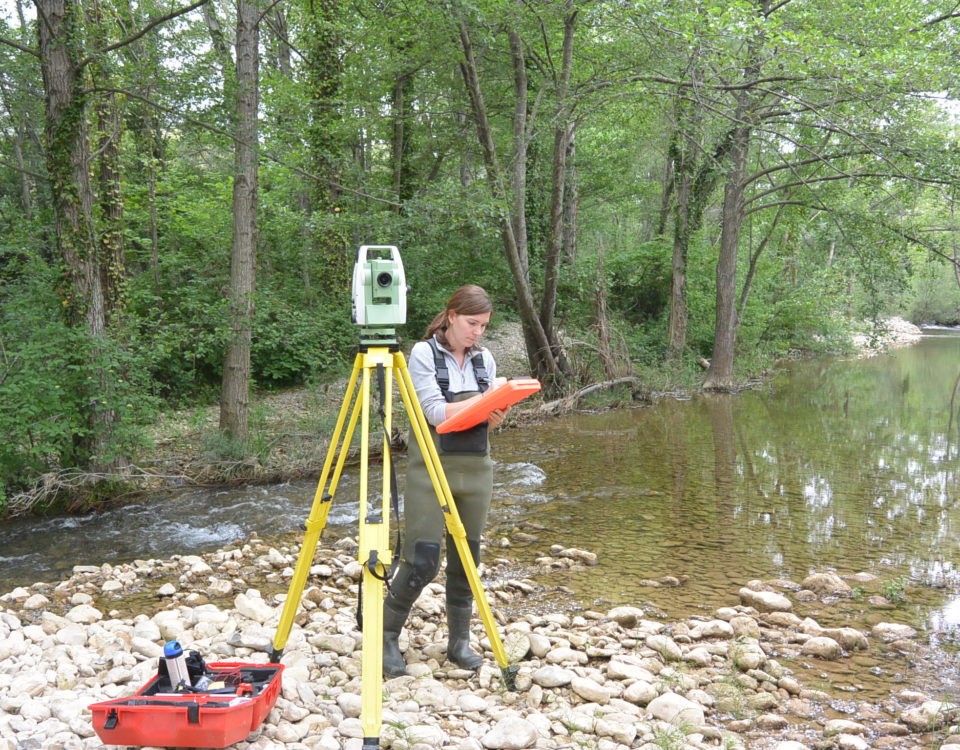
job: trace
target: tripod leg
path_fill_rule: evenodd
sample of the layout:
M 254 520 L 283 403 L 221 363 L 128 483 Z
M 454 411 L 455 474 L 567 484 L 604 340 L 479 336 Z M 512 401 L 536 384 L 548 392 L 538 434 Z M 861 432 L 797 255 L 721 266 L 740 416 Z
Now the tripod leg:
M 362 361 L 358 354 L 340 410 L 337 422 L 330 442 L 310 513 L 305 525 L 305 533 L 297 563 L 280 618 L 270 657 L 272 663 L 279 662 L 288 639 L 320 537 L 325 526 L 337 485 L 359 413 L 359 402 L 354 404 L 349 424 L 344 434 L 344 425 Z M 344 439 L 338 461 L 328 489 L 327 484 L 334 458 L 341 443 L 341 435 Z
M 401 352 L 396 352 L 394 356 L 395 368 L 399 373 L 398 384 L 411 425 L 411 429 L 423 454 L 430 477 L 444 516 L 447 529 L 454 542 L 477 606 L 506 687 L 510 690 L 516 690 L 515 677 L 519 667 L 510 664 L 497 629 L 495 620 L 471 554 L 464 527 L 459 516 L 436 449 Z
M 363 567 L 361 603 L 363 618 L 361 672 L 361 723 L 364 750 L 378 748 L 381 725 L 383 668 L 384 584 L 389 575 L 391 556 L 389 541 L 390 455 L 392 373 L 392 355 L 384 348 L 369 349 L 364 355 L 362 388 L 361 392 L 362 408 L 359 529 L 359 561 Z M 367 489 L 369 457 L 370 389 L 370 369 L 376 369 L 381 379 L 383 402 L 384 435 L 383 440 L 382 485 L 379 504 L 368 504 Z

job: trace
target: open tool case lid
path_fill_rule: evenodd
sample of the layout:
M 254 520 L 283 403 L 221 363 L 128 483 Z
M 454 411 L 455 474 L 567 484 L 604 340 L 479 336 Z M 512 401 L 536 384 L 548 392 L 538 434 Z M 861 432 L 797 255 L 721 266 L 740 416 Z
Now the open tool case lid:
M 438 433 L 443 433 L 468 429 L 486 420 L 491 412 L 511 405 L 541 390 L 541 383 L 535 378 L 518 378 L 509 380 L 503 385 L 485 392 L 482 397 L 440 424 L 436 429 Z
M 103 742 L 110 745 L 208 748 L 224 748 L 243 740 L 261 725 L 276 702 L 281 688 L 282 665 L 222 662 L 206 664 L 211 683 L 206 690 L 195 692 L 172 692 L 169 680 L 159 673 L 132 696 L 91 704 L 94 730 Z

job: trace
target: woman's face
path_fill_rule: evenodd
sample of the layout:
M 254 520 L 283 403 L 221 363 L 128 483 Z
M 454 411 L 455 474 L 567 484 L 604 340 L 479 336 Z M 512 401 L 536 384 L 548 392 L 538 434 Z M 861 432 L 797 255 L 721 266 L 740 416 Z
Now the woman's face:
M 485 330 L 491 317 L 491 312 L 470 315 L 460 314 L 451 311 L 447 314 L 449 323 L 446 333 L 447 340 L 453 349 L 467 351 L 477 343 Z

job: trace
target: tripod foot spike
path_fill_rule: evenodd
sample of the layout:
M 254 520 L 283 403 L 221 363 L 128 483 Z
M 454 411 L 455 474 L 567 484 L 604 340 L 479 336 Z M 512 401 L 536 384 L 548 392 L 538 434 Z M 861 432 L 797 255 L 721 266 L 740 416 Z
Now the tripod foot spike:
M 507 690 L 513 692 L 517 692 L 516 677 L 519 671 L 519 665 L 510 665 L 501 668 L 503 682 Z
M 283 648 L 279 649 L 274 649 L 270 652 L 269 659 L 269 663 L 280 663 L 283 653 Z
M 363 739 L 362 750 L 379 750 L 380 746 L 380 741 L 379 737 L 364 737 Z

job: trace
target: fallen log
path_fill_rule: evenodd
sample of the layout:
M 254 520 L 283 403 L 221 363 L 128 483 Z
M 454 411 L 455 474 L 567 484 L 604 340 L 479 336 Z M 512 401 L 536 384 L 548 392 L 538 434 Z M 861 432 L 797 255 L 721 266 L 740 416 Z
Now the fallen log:
M 591 384 L 563 397 L 542 404 L 532 411 L 537 414 L 555 414 L 573 409 L 579 401 L 589 394 L 623 385 L 631 385 L 637 387 L 641 385 L 640 379 L 632 376 L 628 376 Z

